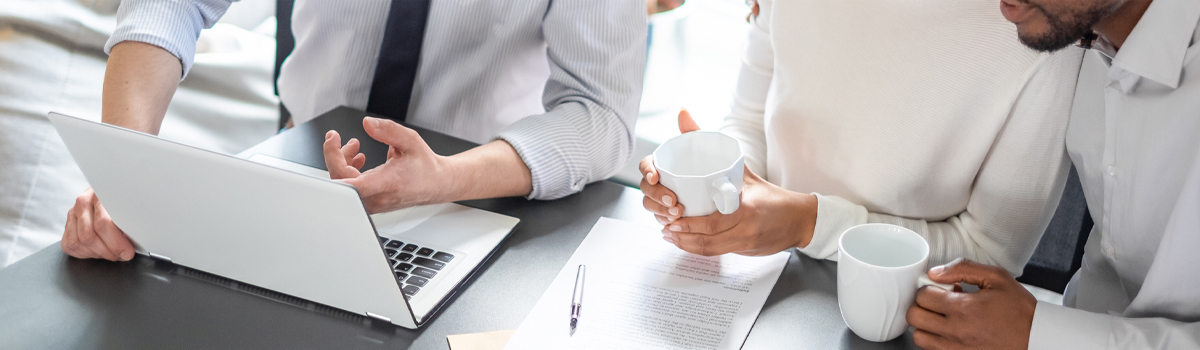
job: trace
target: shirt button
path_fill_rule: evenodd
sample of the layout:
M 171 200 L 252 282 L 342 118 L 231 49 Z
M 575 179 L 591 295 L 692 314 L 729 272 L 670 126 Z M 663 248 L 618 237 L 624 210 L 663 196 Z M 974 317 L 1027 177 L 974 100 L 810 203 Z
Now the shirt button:
M 1115 176 L 1116 170 L 1115 166 L 1113 165 L 1109 165 L 1107 168 L 1107 174 L 1110 176 Z
M 1109 245 L 1105 245 L 1103 248 L 1105 254 L 1111 257 L 1115 254 L 1115 249 L 1113 246 Z

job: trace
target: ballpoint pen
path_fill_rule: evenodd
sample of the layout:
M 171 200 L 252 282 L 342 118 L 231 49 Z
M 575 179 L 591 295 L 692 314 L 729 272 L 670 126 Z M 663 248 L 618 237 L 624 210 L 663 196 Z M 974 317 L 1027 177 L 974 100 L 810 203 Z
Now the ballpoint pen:
M 571 309 L 570 332 L 573 336 L 580 316 L 580 310 L 582 305 L 582 301 L 586 267 L 582 264 L 578 266 L 577 273 L 573 295 Z

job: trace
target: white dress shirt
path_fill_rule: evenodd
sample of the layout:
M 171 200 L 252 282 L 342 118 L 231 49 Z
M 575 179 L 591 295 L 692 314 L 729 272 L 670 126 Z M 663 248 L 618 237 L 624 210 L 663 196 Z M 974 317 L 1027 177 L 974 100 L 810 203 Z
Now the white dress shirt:
M 1089 208 L 1096 223 L 1085 247 L 1084 262 L 1065 291 L 1064 306 L 1038 303 L 1030 337 L 1030 349 L 1200 349 L 1200 44 L 1200 2 L 1193 0 L 1157 0 L 1152 3 L 1118 52 L 1090 51 L 1083 63 L 1066 140 L 1068 151 L 1078 171 Z
M 512 144 L 532 172 L 532 199 L 554 199 L 579 191 L 587 183 L 604 179 L 615 173 L 631 155 L 645 59 L 646 19 L 644 4 L 636 1 L 564 1 L 536 0 L 490 1 L 434 1 L 431 6 L 407 122 L 479 143 L 498 138 Z M 297 45 L 283 65 L 278 83 L 281 100 L 297 122 L 303 122 L 339 106 L 366 108 L 391 0 L 322 1 L 297 0 L 291 24 Z M 125 40 L 146 42 L 163 48 L 180 58 L 187 76 L 199 31 L 215 23 L 233 0 L 124 0 L 118 12 L 118 25 L 105 50 Z
M 771 182 L 796 192 L 819 193 L 815 231 L 811 243 L 799 251 L 816 258 L 835 259 L 840 233 L 854 225 L 871 222 L 893 223 L 913 229 L 931 243 L 931 265 L 966 256 L 1020 275 L 1055 210 L 1069 169 L 1062 143 L 1082 50 L 1075 48 L 1048 55 L 1029 50 L 1017 41 L 1015 27 L 1000 15 L 993 0 L 948 1 L 928 6 L 902 1 L 759 0 L 760 14 L 753 22 L 733 108 L 722 130 L 742 141 L 748 167 Z

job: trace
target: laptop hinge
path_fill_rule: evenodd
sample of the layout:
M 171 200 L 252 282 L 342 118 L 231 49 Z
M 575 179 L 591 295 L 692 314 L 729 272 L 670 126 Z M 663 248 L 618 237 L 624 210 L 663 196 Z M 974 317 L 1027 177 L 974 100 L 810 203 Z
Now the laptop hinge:
M 149 252 L 147 252 L 148 255 L 154 259 L 166 262 L 172 262 L 172 259 L 168 257 Z
M 365 315 L 370 318 L 382 321 L 387 323 L 391 323 L 391 319 L 390 318 L 379 315 L 369 312 L 365 312 Z

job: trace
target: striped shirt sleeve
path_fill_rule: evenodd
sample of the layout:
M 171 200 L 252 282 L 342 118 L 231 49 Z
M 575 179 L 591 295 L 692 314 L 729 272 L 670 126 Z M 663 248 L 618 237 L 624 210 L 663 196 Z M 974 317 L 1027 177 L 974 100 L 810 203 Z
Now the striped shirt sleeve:
M 224 14 L 233 0 L 126 0 L 121 2 L 117 14 L 117 25 L 104 48 L 105 53 L 111 53 L 112 46 L 125 41 L 134 41 L 147 43 L 163 48 L 180 60 L 183 70 L 181 79 L 186 76 L 192 65 L 196 49 L 196 42 L 202 29 L 211 28 Z
M 522 119 L 500 132 L 497 138 L 506 141 L 515 148 L 531 171 L 533 189 L 528 199 L 556 199 L 578 192 L 588 183 L 605 179 L 616 173 L 633 154 L 634 130 L 639 105 L 646 54 L 647 25 L 644 4 L 634 1 L 571 1 L 557 3 L 548 10 L 543 25 L 551 72 L 542 98 L 548 112 Z

